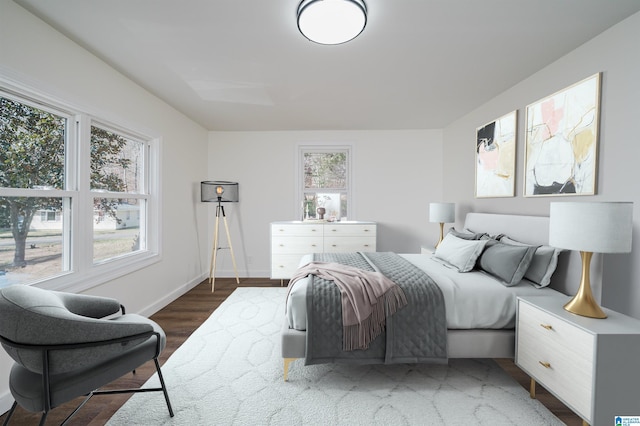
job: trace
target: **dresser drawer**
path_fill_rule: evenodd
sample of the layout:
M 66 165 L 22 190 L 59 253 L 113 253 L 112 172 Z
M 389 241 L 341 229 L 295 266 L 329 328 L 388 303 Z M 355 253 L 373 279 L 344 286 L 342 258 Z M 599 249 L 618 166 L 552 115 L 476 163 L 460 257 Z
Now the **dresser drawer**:
M 321 252 L 323 251 L 323 239 L 322 234 L 318 236 L 313 236 L 302 238 L 295 237 L 277 236 L 272 237 L 272 254 L 303 254 Z
M 518 309 L 516 363 L 540 383 L 573 408 L 579 414 L 586 418 L 591 418 L 593 384 L 595 339 L 594 335 L 559 318 L 519 300 Z
M 376 250 L 376 237 L 359 237 L 337 236 L 330 236 L 324 238 L 324 252 L 347 252 L 362 251 L 364 252 Z
M 282 254 L 278 255 L 272 255 L 271 278 L 274 279 L 286 279 L 291 278 L 299 266 L 300 261 L 304 255 L 298 254 Z
M 329 236 L 371 236 L 375 237 L 376 233 L 376 225 L 374 224 L 367 225 L 367 224 L 358 225 L 336 224 L 327 224 L 324 229 L 324 233 L 325 237 Z
M 302 236 L 306 237 L 311 236 L 318 236 L 322 237 L 323 233 L 323 224 L 272 224 L 272 236 Z

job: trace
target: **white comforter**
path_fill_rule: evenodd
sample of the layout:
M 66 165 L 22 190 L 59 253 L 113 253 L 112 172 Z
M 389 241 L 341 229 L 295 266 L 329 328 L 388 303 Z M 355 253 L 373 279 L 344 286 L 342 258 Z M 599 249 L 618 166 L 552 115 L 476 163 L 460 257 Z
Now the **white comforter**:
M 513 328 L 515 324 L 516 296 L 541 295 L 551 292 L 558 293 L 554 290 L 548 288 L 536 289 L 526 279 L 515 286 L 507 287 L 491 276 L 482 272 L 476 271 L 460 273 L 454 268 L 443 265 L 440 261 L 432 259 L 432 255 L 414 254 L 400 254 L 406 259 L 426 272 L 437 284 L 441 289 L 444 297 L 448 329 L 492 329 Z M 306 304 L 306 295 L 308 279 L 303 279 L 295 283 L 294 287 L 290 292 L 286 308 L 290 327 L 299 330 L 305 330 L 307 313 Z M 307 263 L 311 256 L 303 258 L 301 264 Z

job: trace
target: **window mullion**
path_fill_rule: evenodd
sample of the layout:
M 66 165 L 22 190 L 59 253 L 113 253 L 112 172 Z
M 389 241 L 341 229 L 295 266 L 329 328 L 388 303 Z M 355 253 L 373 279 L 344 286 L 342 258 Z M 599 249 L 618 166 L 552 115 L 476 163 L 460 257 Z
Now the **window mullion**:
M 76 249 L 74 252 L 74 257 L 80 270 L 85 272 L 90 269 L 92 265 L 93 249 L 93 201 L 90 189 L 91 159 L 91 146 L 90 142 L 91 134 L 91 121 L 88 116 L 82 115 L 78 117 L 78 131 L 77 156 L 78 160 L 76 169 L 77 171 L 77 179 L 76 183 L 77 193 L 77 201 L 74 205 L 74 224 L 72 240 Z

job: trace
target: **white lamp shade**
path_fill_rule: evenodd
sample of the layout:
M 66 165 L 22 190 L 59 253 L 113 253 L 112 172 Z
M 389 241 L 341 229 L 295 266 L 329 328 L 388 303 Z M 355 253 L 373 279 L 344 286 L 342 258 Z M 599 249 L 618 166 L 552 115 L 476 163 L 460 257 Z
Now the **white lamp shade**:
M 549 244 L 555 247 L 586 252 L 605 253 L 621 253 L 630 252 L 632 247 L 633 209 L 633 203 L 629 202 L 551 202 L 550 209 Z
M 455 220 L 455 203 L 430 203 L 429 210 L 429 221 L 437 223 L 453 223 Z
M 320 44 L 334 45 L 347 42 L 358 36 L 363 30 L 366 24 L 366 7 L 363 0 L 302 0 L 298 8 L 298 27 L 301 33 L 308 39 Z

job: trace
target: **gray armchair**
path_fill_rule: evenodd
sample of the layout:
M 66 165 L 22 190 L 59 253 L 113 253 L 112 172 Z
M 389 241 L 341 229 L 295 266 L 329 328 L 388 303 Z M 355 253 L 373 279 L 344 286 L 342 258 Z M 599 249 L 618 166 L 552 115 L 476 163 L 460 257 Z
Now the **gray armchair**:
M 24 285 L 16 285 L 0 289 L 0 341 L 4 349 L 15 361 L 9 377 L 10 390 L 15 400 L 5 421 L 7 425 L 17 405 L 31 412 L 43 412 L 40 423 L 43 425 L 50 410 L 79 396 L 86 395 L 85 399 L 67 418 L 63 423 L 67 422 L 93 395 L 136 392 L 162 391 L 171 417 L 173 412 L 157 358 L 166 345 L 166 334 L 154 321 L 135 314 L 127 314 L 118 301 L 108 298 L 51 291 Z M 151 360 L 154 360 L 161 387 L 114 390 L 96 390 Z

